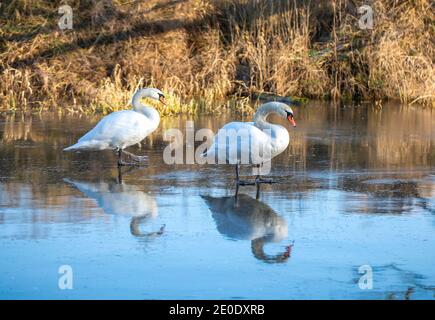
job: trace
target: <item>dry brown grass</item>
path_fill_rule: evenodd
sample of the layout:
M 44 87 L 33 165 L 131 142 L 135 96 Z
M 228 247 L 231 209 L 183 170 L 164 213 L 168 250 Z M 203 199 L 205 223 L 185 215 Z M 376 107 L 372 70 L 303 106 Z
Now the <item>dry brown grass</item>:
M 218 111 L 228 108 L 247 113 L 254 112 L 249 97 L 263 92 L 286 96 L 301 96 L 326 99 L 399 99 L 403 102 L 435 105 L 434 44 L 435 35 L 433 3 L 429 0 L 374 0 L 375 27 L 372 31 L 358 30 L 356 9 L 363 1 L 333 0 L 329 1 L 215 0 L 151 0 L 142 2 L 122 0 L 68 0 L 74 11 L 74 31 L 61 32 L 57 25 L 59 4 L 46 0 L 14 0 L 5 2 L 0 9 L 0 94 L 0 110 L 35 109 L 53 108 L 67 112 L 107 113 L 128 106 L 132 94 L 138 86 L 157 86 L 169 95 L 170 108 L 159 109 L 164 114 Z
M 434 44 L 435 34 L 435 14 L 433 1 L 427 0 L 421 0 L 399 3 L 395 1 L 377 1 L 375 9 L 379 20 L 373 45 L 368 48 L 366 52 L 368 66 L 371 72 L 369 82 L 378 95 L 393 98 L 399 97 L 402 102 L 409 103 L 420 101 L 435 106 L 435 48 Z M 395 10 L 390 9 L 395 4 Z

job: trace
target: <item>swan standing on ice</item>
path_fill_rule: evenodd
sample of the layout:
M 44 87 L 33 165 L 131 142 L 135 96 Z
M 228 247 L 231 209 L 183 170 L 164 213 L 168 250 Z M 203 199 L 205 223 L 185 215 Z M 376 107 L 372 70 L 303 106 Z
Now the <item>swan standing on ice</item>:
M 237 186 L 242 185 L 250 185 L 264 183 L 272 183 L 272 180 L 261 179 L 259 175 L 259 168 L 264 162 L 269 161 L 274 157 L 283 152 L 287 147 L 289 143 L 289 133 L 283 126 L 267 122 L 267 117 L 273 113 L 287 119 L 295 128 L 296 124 L 293 111 L 287 104 L 280 102 L 269 102 L 260 106 L 254 116 L 254 122 L 230 122 L 222 127 L 214 138 L 211 146 L 202 156 L 210 159 L 215 159 L 219 164 L 223 162 L 236 165 L 236 172 Z M 241 181 L 239 177 L 239 168 L 240 164 L 256 165 L 258 172 L 255 183 Z
M 122 154 L 126 154 L 137 163 L 143 162 L 146 157 L 137 156 L 123 150 L 128 147 L 139 143 L 158 128 L 160 117 L 158 111 L 151 107 L 141 103 L 141 98 L 148 97 L 165 104 L 165 96 L 160 90 L 153 88 L 139 89 L 133 96 L 132 101 L 133 110 L 125 110 L 114 112 L 102 118 L 98 124 L 90 131 L 80 138 L 76 144 L 64 149 L 64 151 L 99 150 L 115 150 L 118 155 L 118 165 L 132 165 L 132 163 L 127 163 L 122 160 Z

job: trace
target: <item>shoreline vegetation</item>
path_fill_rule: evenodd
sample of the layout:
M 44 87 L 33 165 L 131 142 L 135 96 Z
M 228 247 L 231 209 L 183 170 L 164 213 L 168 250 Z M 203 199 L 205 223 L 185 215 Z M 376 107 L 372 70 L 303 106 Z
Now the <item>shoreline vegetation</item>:
M 334 0 L 328 1 L 286 0 L 77 0 L 59 1 L 37 0 L 6 0 L 0 8 L 0 111 L 35 110 L 50 110 L 86 113 L 107 113 L 128 107 L 133 92 L 139 87 L 154 86 L 167 93 L 168 107 L 157 107 L 163 115 L 179 113 L 219 112 L 225 110 L 252 113 L 255 107 L 251 102 L 259 97 L 297 97 L 344 102 L 369 102 L 381 106 L 386 99 L 399 100 L 403 103 L 435 107 L 435 3 L 430 0 L 368 0 L 374 12 L 374 29 L 363 30 L 358 27 L 358 8 L 368 1 Z M 73 30 L 60 30 L 58 8 L 64 4 L 71 5 L 73 12 Z

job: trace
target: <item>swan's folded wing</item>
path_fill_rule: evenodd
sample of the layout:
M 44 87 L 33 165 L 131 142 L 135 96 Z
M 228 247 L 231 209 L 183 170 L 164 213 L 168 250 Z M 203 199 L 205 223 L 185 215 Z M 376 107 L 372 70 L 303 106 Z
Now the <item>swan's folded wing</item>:
M 245 164 L 262 163 L 263 155 L 267 149 L 270 149 L 270 136 L 258 128 L 251 122 L 230 122 L 220 129 L 214 138 L 211 146 L 205 155 L 208 157 L 214 157 L 218 163 L 227 163 L 234 164 L 238 162 Z
M 99 141 L 107 143 L 112 146 L 131 143 L 132 144 L 141 141 L 146 135 L 150 133 L 150 129 L 151 125 L 146 117 L 138 113 L 131 110 L 124 110 L 122 111 L 114 112 L 105 117 L 90 131 L 81 138 L 80 138 L 78 143 L 88 141 Z

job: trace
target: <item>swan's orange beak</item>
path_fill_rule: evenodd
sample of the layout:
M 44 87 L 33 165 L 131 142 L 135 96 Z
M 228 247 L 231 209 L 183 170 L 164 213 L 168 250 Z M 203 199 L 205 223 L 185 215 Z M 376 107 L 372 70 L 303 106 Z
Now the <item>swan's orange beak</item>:
M 166 101 L 164 96 L 162 94 L 159 98 L 159 101 L 164 105 L 166 105 Z
M 292 115 L 288 115 L 287 117 L 288 121 L 292 124 L 293 127 L 296 127 L 296 123 Z

